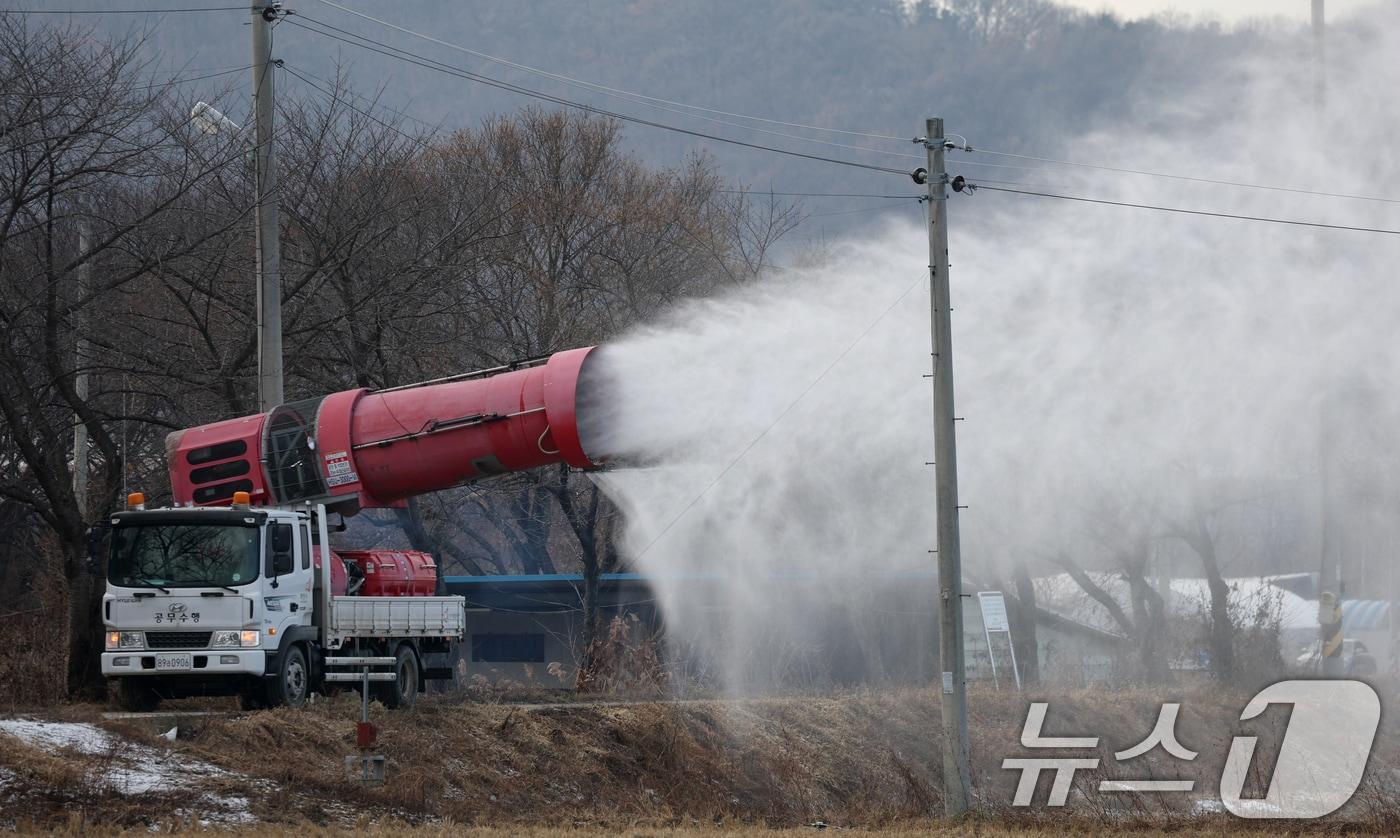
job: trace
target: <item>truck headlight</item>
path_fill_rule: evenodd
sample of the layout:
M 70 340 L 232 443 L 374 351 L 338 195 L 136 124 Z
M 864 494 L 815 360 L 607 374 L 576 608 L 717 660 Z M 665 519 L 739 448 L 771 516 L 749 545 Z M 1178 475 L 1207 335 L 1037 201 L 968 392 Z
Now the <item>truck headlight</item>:
M 213 648 L 237 648 L 239 645 L 239 632 L 235 630 L 227 630 L 223 631 L 214 631 L 210 645 Z
M 241 641 L 240 645 L 244 647 L 255 647 L 259 645 L 260 641 L 260 632 L 257 630 L 242 630 L 240 639 Z
M 125 650 L 132 649 L 139 650 L 144 648 L 143 632 L 108 631 L 105 638 L 105 649 L 110 650 Z

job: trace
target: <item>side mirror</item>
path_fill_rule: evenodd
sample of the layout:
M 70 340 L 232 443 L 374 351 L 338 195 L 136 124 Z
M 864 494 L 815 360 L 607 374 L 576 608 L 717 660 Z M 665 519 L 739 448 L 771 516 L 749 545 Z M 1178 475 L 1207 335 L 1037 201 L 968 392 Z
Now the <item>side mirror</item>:
M 101 521 L 89 528 L 86 533 L 86 570 L 90 575 L 98 577 L 105 576 L 106 560 L 110 547 L 111 525 L 106 521 Z

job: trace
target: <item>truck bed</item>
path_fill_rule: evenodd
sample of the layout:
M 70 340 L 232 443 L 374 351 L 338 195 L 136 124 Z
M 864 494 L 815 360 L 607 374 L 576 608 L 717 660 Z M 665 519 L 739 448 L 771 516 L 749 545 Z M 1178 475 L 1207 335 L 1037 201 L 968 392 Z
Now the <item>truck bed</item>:
M 329 628 L 331 635 L 346 639 L 356 637 L 461 637 L 465 629 L 465 600 L 459 596 L 428 597 L 416 596 L 365 597 L 353 596 L 333 596 L 331 600 Z

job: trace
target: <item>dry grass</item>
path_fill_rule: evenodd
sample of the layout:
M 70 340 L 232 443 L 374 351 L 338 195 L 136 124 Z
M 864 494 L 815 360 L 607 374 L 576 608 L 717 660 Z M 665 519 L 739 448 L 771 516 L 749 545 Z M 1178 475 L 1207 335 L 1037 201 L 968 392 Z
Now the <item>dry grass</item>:
M 197 829 L 159 829 L 170 834 L 211 833 L 263 838 L 294 833 L 305 838 L 330 838 L 351 833 L 376 838 L 444 838 L 462 836 L 473 838 L 596 838 L 603 835 L 624 838 L 792 838 L 822 834 L 837 834 L 854 838 L 877 835 L 881 838 L 913 838 L 927 836 L 984 836 L 988 838 L 1062 838 L 1085 835 L 1196 836 L 1203 838 L 1227 838 L 1245 833 L 1251 836 L 1299 836 L 1299 828 L 1225 821 L 1184 830 L 1180 828 L 1145 827 L 1139 824 L 1107 827 L 1073 821 L 1055 825 L 999 824 L 980 821 L 948 822 L 933 820 L 904 821 L 873 829 L 857 828 L 774 827 L 741 824 L 685 825 L 574 824 L 535 826 L 485 827 L 445 821 L 421 826 L 397 821 L 375 822 L 364 819 L 341 826 L 330 827 L 299 823 L 293 830 L 284 825 L 266 825 L 233 831 Z M 18 834 L 108 836 L 149 834 L 150 829 L 120 829 L 71 821 L 38 829 L 21 824 Z M 1328 835 L 1347 836 L 1394 835 L 1384 831 L 1328 830 Z
M 461 702 L 450 696 L 436 697 L 410 712 L 377 714 L 391 784 L 366 790 L 344 782 L 341 757 L 353 752 L 353 723 L 359 709 L 349 696 L 303 711 L 276 711 L 209 721 L 188 743 L 199 756 L 227 767 L 380 811 L 478 824 L 616 821 L 762 823 L 786 826 L 823 822 L 876 828 L 923 816 L 942 807 L 939 696 L 928 690 L 883 690 L 837 696 L 641 703 L 622 706 L 565 705 L 538 709 Z M 1100 736 L 1100 756 L 1134 745 L 1151 730 L 1163 699 L 1183 701 L 1178 736 L 1202 756 L 1192 763 L 1178 763 L 1159 751 L 1133 762 L 1134 770 L 1149 776 L 1194 778 L 1205 794 L 1214 790 L 1244 696 L 1197 686 L 1183 695 L 1133 689 L 1112 694 L 1090 689 L 1053 695 L 1047 734 Z M 986 811 L 1034 824 L 1042 816 L 1008 808 L 1017 774 L 1000 768 L 1001 757 L 1020 753 L 1019 736 L 1030 696 L 987 691 L 973 695 L 973 775 Z M 1154 822 L 1184 816 L 1185 800 L 1098 798 L 1088 780 L 1075 785 L 1091 792 L 1073 804 L 1078 817 L 1120 823 L 1125 818 Z M 1361 799 L 1346 814 L 1355 821 L 1379 826 L 1390 807 L 1367 807 Z M 1377 754 L 1378 763 L 1394 764 L 1393 747 Z
M 978 692 L 972 700 L 974 782 L 982 798 L 983 819 L 952 826 L 922 819 L 941 808 L 939 697 L 926 690 L 884 690 L 836 696 L 659 702 L 612 706 L 573 703 L 535 707 L 468 702 L 456 696 L 433 696 L 409 712 L 374 711 L 390 783 L 367 789 L 346 779 L 342 759 L 353 752 L 358 702 L 349 694 L 296 711 L 282 710 L 184 721 L 175 750 L 260 780 L 264 790 L 251 796 L 253 812 L 269 831 L 293 830 L 312 835 L 353 828 L 377 834 L 572 835 L 766 835 L 823 821 L 850 831 L 889 830 L 881 834 L 1081 834 L 1095 831 L 1268 832 L 1272 825 L 1220 817 L 1201 819 L 1153 799 L 1078 797 L 1067 810 L 1009 809 L 1016 774 L 1000 768 L 1001 757 L 1020 753 L 1018 739 L 1030 695 Z M 1101 755 L 1136 744 L 1151 730 L 1162 700 L 1183 701 L 1178 736 L 1202 755 L 1193 763 L 1134 761 L 1135 774 L 1194 778 L 1203 795 L 1212 794 L 1245 697 L 1197 687 L 1185 693 L 1079 691 L 1052 695 L 1046 735 L 1098 735 Z M 1372 781 L 1343 812 L 1348 827 L 1386 834 L 1400 824 L 1386 788 L 1397 764 L 1394 727 L 1387 718 L 1372 765 Z M 34 761 L 34 786 L 69 784 L 62 765 Z M 122 734 L 152 744 L 155 725 L 143 721 L 119 723 Z M 73 809 L 50 802 L 44 828 L 65 830 Z M 1339 824 L 1294 823 L 1290 829 L 1342 834 Z M 172 827 L 153 814 L 144 821 L 110 821 L 114 825 Z M 71 707 L 63 714 L 71 720 L 94 716 L 92 708 Z M 1084 778 L 1075 789 L 1092 789 L 1095 778 Z M 0 767 L 15 763 L 0 752 Z M 152 814 L 169 810 L 147 803 Z
M 289 786 L 337 795 L 370 806 L 451 818 L 462 823 L 518 822 L 560 818 L 590 820 L 598 816 L 714 819 L 804 823 L 832 817 L 875 823 L 922 814 L 937 798 L 925 769 L 936 762 L 930 737 L 904 735 L 937 724 L 937 705 L 910 693 L 885 693 L 853 698 L 566 707 L 532 710 L 505 705 L 462 704 L 446 698 L 425 702 L 412 712 L 381 715 L 380 750 L 386 755 L 392 783 L 374 790 L 346 784 L 341 757 L 352 752 L 356 703 L 348 697 L 299 712 L 281 710 L 209 721 L 188 743 L 196 755 L 233 769 L 271 778 Z

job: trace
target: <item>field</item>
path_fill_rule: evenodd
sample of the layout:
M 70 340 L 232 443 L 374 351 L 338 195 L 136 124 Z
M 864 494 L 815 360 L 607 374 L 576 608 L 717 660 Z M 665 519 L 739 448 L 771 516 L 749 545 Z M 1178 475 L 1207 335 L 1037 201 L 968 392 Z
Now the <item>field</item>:
M 398 823 L 381 824 L 359 823 L 351 825 L 356 834 L 384 838 L 436 838 L 440 836 L 470 836 L 474 838 L 592 838 L 605 835 L 627 838 L 786 838 L 830 832 L 844 836 L 881 836 L 885 838 L 911 838 L 915 836 L 985 836 L 989 838 L 1056 838 L 1089 834 L 1129 834 L 1147 836 L 1201 836 L 1207 838 L 1245 834 L 1256 836 L 1301 834 L 1298 829 L 1223 823 L 1185 830 L 1179 827 L 1156 827 L 1133 824 L 1120 827 L 1075 821 L 1054 825 L 1021 824 L 1005 825 L 975 820 L 951 824 L 928 820 L 896 823 L 880 828 L 853 828 L 775 827 L 740 825 L 675 826 L 541 826 L 481 827 L 447 822 L 417 826 Z M 148 830 L 110 831 L 99 826 L 75 824 L 44 831 L 48 834 L 72 835 L 141 834 Z M 324 838 L 346 834 L 344 829 L 301 824 L 294 832 L 309 838 Z M 238 835 L 263 837 L 288 834 L 284 826 L 263 826 L 240 831 Z M 1378 829 L 1327 830 L 1326 835 L 1389 835 L 1395 833 Z
M 346 695 L 302 709 L 239 714 L 200 704 L 206 715 L 106 719 L 101 707 L 77 704 L 41 714 L 0 720 L 0 828 L 89 833 L 210 828 L 268 834 L 293 828 L 310 835 L 352 829 L 383 834 L 578 835 L 621 832 L 634 835 L 773 834 L 771 830 L 824 828 L 903 834 L 1067 834 L 1095 830 L 1268 830 L 1268 822 L 1247 822 L 1201 809 L 1200 800 L 1213 797 L 1225 748 L 1246 697 L 1203 690 L 1168 697 L 1142 691 L 1060 693 L 1052 700 L 1047 735 L 1099 735 L 1101 755 L 1138 743 L 1152 727 L 1164 697 L 1184 703 L 1177 733 L 1201 758 L 1180 766 L 1151 753 L 1133 766 L 1156 777 L 1196 778 L 1199 794 L 1173 800 L 1102 795 L 1092 790 L 1103 772 L 1082 774 L 1066 809 L 1010 809 L 1016 773 L 1000 768 L 1002 756 L 1016 756 L 1027 697 L 1004 693 L 973 693 L 973 778 L 981 801 L 979 818 L 951 826 L 928 817 L 941 810 L 938 697 L 931 692 L 887 690 L 829 696 L 629 703 L 602 702 L 518 703 L 469 701 L 457 696 L 430 696 L 409 712 L 374 710 L 388 782 L 367 788 L 347 777 L 343 758 L 353 753 L 358 703 Z M 1389 831 L 1400 823 L 1387 793 L 1396 764 L 1395 735 L 1385 723 L 1362 792 L 1324 830 Z M 1043 803 L 1049 778 L 1042 778 L 1037 804 Z

